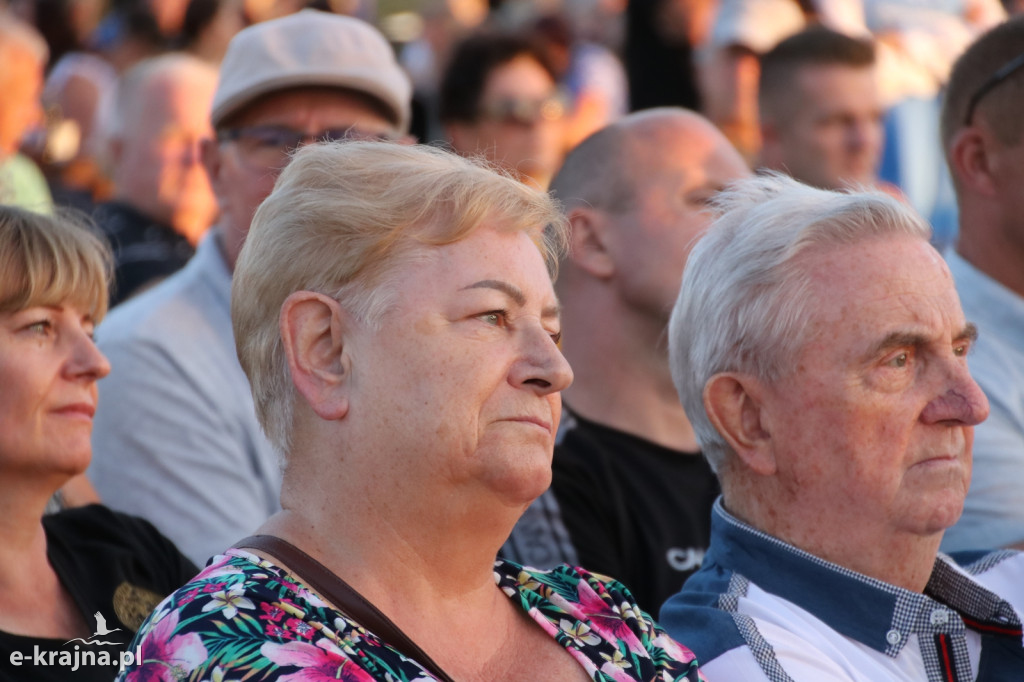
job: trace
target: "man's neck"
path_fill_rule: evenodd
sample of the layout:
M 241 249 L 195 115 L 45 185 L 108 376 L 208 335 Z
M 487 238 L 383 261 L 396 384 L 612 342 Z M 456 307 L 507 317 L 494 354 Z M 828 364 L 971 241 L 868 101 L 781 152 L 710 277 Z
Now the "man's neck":
M 584 418 L 646 439 L 670 449 L 695 453 L 698 449 L 693 429 L 682 408 L 669 371 L 666 349 L 657 340 L 640 333 L 624 334 L 618 331 L 591 329 L 571 324 L 563 327 L 564 353 L 574 371 L 574 384 L 562 394 L 565 402 Z
M 941 533 L 925 536 L 909 534 L 882 533 L 863 524 L 851 523 L 845 525 L 842 534 L 835 531 L 836 525 L 815 517 L 805 509 L 779 507 L 777 496 L 771 494 L 761 495 L 754 489 L 724 482 L 723 487 L 726 507 L 732 514 L 745 523 L 816 557 L 883 582 L 915 592 L 923 592 L 933 569 L 941 538 Z
M 1024 297 L 1024 228 L 1015 225 L 1007 226 L 999 226 L 995 224 L 987 224 L 981 229 L 971 230 L 968 226 L 968 219 L 961 217 L 961 234 L 955 251 L 967 262 L 1019 296 Z M 1017 221 L 1023 217 L 1017 216 Z

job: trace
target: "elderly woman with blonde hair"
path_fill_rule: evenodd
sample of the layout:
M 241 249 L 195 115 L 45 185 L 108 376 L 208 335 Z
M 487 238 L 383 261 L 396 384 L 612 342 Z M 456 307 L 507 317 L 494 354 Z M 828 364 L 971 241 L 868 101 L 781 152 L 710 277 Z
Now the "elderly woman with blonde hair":
M 283 509 L 159 606 L 139 634 L 142 662 L 126 671 L 125 680 L 151 680 L 171 668 L 187 679 L 306 680 L 701 680 L 693 654 L 666 636 L 619 582 L 567 566 L 543 572 L 494 558 L 519 516 L 547 487 L 561 392 L 571 382 L 572 374 L 558 348 L 559 311 L 551 280 L 565 241 L 565 221 L 549 198 L 479 164 L 436 149 L 371 142 L 350 142 L 301 148 L 257 212 L 233 281 L 232 314 L 239 356 L 250 379 L 261 423 L 284 453 Z
M 110 248 L 85 224 L 68 215 L 47 216 L 8 206 L 0 206 L 0 548 L 0 657 L 5 671 L 19 671 L 15 679 L 48 680 L 109 680 L 123 661 L 132 634 L 159 601 L 198 571 L 176 548 L 147 522 L 93 504 L 44 516 L 53 494 L 85 471 L 92 455 L 90 437 L 97 396 L 97 381 L 109 372 L 109 364 L 93 342 L 92 331 L 106 313 L 111 265 Z

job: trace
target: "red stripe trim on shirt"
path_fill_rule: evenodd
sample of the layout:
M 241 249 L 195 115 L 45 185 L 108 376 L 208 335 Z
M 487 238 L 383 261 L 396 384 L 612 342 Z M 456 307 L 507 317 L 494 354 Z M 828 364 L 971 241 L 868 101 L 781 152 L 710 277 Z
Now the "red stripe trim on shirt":
M 961 617 L 966 626 L 979 632 L 1006 635 L 1019 637 L 1024 636 L 1024 630 L 1019 627 L 1008 626 L 994 623 L 987 623 L 971 619 L 961 614 Z
M 943 678 L 944 682 L 957 682 L 955 668 L 953 668 L 951 647 L 948 635 L 942 634 L 937 634 L 936 639 L 938 647 L 941 653 Z

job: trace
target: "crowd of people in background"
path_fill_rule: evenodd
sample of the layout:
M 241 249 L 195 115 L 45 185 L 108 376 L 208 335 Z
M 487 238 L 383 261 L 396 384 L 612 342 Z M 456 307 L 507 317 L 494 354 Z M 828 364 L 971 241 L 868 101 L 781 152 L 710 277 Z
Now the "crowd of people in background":
M 53 649 L 121 629 L 125 637 L 109 651 L 126 679 L 277 679 L 301 668 L 363 679 L 823 680 L 1000 680 L 1024 678 L 1024 28 L 1024 2 L 982 0 L 424 0 L 412 8 L 367 0 L 0 0 L 0 498 L 10 550 L 0 550 L 0 679 L 51 679 L 5 666 L 36 644 Z M 111 679 L 113 665 L 84 667 L 81 679 Z

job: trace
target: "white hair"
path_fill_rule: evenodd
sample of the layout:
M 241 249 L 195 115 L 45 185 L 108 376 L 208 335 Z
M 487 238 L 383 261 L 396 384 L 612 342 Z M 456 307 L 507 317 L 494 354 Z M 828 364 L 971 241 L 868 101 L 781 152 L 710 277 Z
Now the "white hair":
M 814 294 L 802 255 L 812 249 L 834 249 L 886 235 L 930 238 L 931 228 L 910 206 L 878 190 L 841 192 L 812 188 L 778 173 L 767 173 L 735 182 L 714 200 L 717 218 L 691 252 L 668 327 L 670 367 L 677 391 L 710 466 L 718 472 L 730 448 L 708 419 L 703 402 L 703 389 L 714 374 L 731 371 L 745 372 L 771 384 L 785 374 L 804 342 Z

